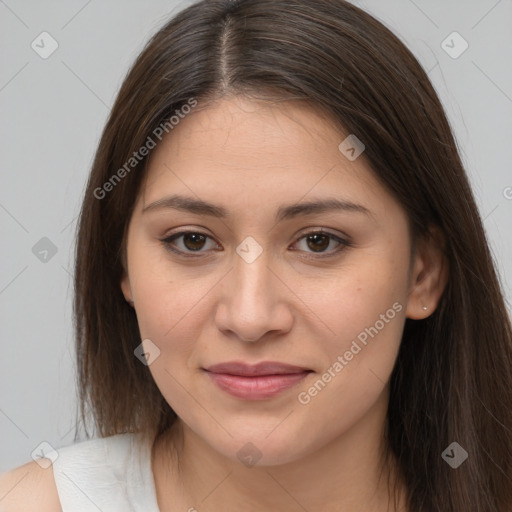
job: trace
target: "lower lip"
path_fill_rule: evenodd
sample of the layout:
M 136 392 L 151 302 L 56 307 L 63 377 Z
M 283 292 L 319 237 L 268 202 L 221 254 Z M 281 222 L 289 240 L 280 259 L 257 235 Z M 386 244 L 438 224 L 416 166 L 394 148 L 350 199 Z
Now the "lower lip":
M 273 397 L 297 384 L 305 378 L 310 372 L 305 372 L 288 374 L 253 376 L 249 377 L 207 372 L 210 377 L 217 386 L 224 391 L 233 396 L 248 400 L 262 400 Z

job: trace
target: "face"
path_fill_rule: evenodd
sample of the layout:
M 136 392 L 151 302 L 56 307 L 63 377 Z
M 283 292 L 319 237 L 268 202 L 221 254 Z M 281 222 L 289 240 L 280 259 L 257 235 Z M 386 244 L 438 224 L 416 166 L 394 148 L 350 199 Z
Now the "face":
M 354 428 L 387 396 L 387 383 L 396 358 L 411 297 L 411 249 L 406 214 L 372 174 L 363 154 L 351 162 L 337 146 L 348 136 L 304 104 L 290 102 L 275 104 L 233 97 L 187 115 L 153 151 L 147 175 L 136 204 L 127 235 L 127 270 L 120 286 L 127 299 L 133 299 L 144 347 L 150 358 L 149 370 L 162 394 L 187 428 L 219 453 L 235 461 L 242 450 L 257 450 L 261 464 L 271 465 L 293 461 L 319 450 Z M 246 364 L 240 366 L 212 367 L 233 362 Z M 255 365 L 268 362 L 281 363 L 277 366 Z

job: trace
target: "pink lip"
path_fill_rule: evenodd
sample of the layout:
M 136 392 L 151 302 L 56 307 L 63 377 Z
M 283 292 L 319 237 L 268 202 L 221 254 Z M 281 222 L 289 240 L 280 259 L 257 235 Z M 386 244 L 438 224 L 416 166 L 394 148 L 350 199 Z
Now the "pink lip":
M 276 362 L 263 362 L 256 365 L 250 365 L 240 362 L 229 362 L 210 366 L 206 371 L 215 384 L 221 389 L 234 396 L 249 400 L 263 400 L 274 396 L 295 385 L 307 376 L 313 370 Z

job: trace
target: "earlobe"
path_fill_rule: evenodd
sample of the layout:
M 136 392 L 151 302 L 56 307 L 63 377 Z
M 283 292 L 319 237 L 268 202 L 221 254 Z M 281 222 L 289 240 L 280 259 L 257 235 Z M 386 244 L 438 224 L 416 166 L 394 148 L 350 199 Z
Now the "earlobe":
M 448 262 L 444 250 L 444 237 L 438 228 L 430 228 L 429 235 L 418 242 L 415 253 L 413 269 L 410 280 L 410 287 L 406 313 L 407 318 L 416 319 L 424 319 L 431 315 L 437 307 L 446 286 L 448 279 Z
M 134 304 L 132 297 L 130 282 L 127 272 L 124 269 L 122 278 L 120 283 L 122 292 L 126 301 L 132 305 Z
M 121 255 L 122 253 L 121 262 L 123 272 L 120 283 L 121 289 L 125 299 L 133 308 L 134 306 L 133 295 L 130 281 L 127 268 L 127 264 L 126 251 L 125 246 L 123 241 Z

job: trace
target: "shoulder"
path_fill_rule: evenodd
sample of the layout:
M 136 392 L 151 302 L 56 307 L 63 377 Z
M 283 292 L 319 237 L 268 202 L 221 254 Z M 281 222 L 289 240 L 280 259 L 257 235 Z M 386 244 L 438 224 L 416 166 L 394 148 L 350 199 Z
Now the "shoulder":
M 36 461 L 31 461 L 0 475 L 0 512 L 61 512 L 61 506 L 53 473 L 51 467 L 44 469 Z
M 119 434 L 110 437 L 86 440 L 57 449 L 53 453 L 53 463 L 48 465 L 30 462 L 0 475 L 0 512 L 58 512 L 69 510 L 79 510 L 83 512 L 97 510 L 97 504 L 108 503 L 115 499 L 129 507 L 131 497 L 126 495 L 126 481 L 137 485 L 146 473 L 141 476 L 133 476 L 135 448 L 143 446 L 138 436 L 131 434 Z
M 57 455 L 53 462 L 45 458 L 46 464 L 42 464 L 38 461 L 31 461 L 24 464 L 0 475 L 0 512 L 30 512 L 34 511 L 47 512 L 61 512 L 66 505 L 62 501 L 63 495 L 65 502 L 68 491 L 66 487 L 66 475 L 73 472 L 78 467 L 94 463 L 101 465 L 104 449 L 104 439 L 94 439 L 80 442 L 56 450 Z

